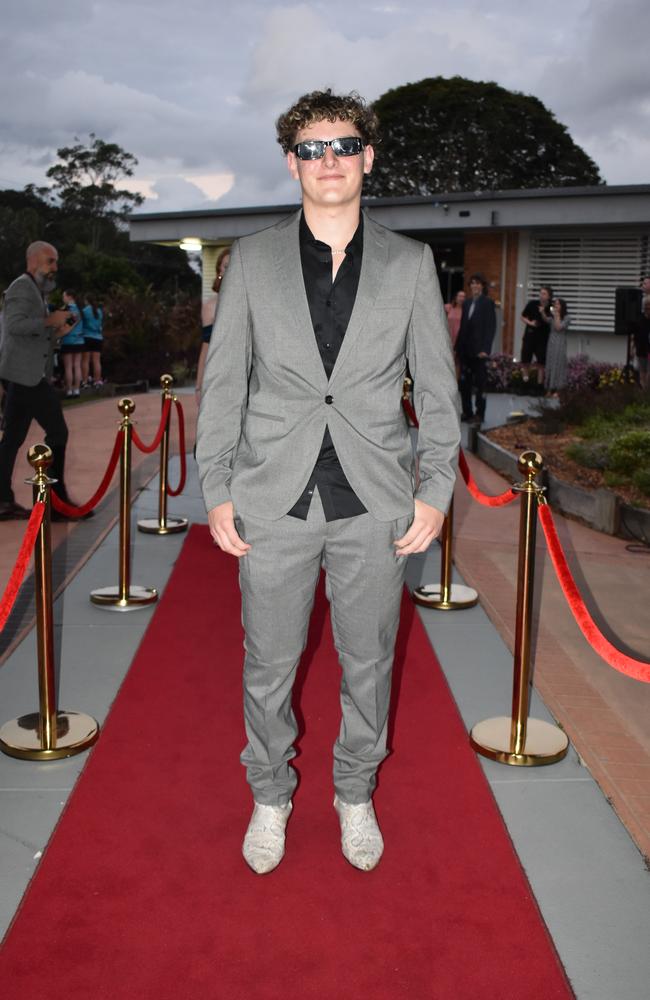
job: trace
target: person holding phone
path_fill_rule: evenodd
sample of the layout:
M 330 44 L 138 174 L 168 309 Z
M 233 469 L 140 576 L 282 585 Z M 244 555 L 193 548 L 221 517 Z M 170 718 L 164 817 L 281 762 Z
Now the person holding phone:
M 16 456 L 26 437 L 32 420 L 36 420 L 45 432 L 45 442 L 52 450 L 52 464 L 48 474 L 57 481 L 56 492 L 63 501 L 70 502 L 64 480 L 64 463 L 68 431 L 58 395 L 51 383 L 54 344 L 70 330 L 71 313 L 64 308 L 48 312 L 47 296 L 54 288 L 58 262 L 58 252 L 50 243 L 37 241 L 28 246 L 26 253 L 26 271 L 12 282 L 6 292 L 4 311 L 4 332 L 0 357 L 0 376 L 5 382 L 6 395 L 4 435 L 0 444 L 0 521 L 29 518 L 30 511 L 15 502 L 12 480 Z

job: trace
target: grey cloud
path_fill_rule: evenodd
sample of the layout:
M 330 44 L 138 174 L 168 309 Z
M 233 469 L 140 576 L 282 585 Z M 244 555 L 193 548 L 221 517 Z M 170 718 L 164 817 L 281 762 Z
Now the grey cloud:
M 339 90 L 358 89 L 371 100 L 392 86 L 438 74 L 493 80 L 542 98 L 601 165 L 609 181 L 639 180 L 648 161 L 646 144 L 648 95 L 646 49 L 650 26 L 645 2 L 593 0 L 580 6 L 552 0 L 531 20 L 529 7 L 514 0 L 492 0 L 489 8 L 412 0 L 351 4 L 346 0 L 283 5 L 252 0 L 184 0 L 183 5 L 166 0 L 95 0 L 69 0 L 55 9 L 47 0 L 35 0 L 11 7 L 3 22 L 7 35 L 0 64 L 0 84 L 11 97 L 0 106 L 0 124 L 5 141 L 0 150 L 0 177 L 3 184 L 41 183 L 57 147 L 91 131 L 122 145 L 140 159 L 137 174 L 153 183 L 160 201 L 151 200 L 146 207 L 197 208 L 207 201 L 190 175 L 234 172 L 236 184 L 217 204 L 291 203 L 297 196 L 274 138 L 274 118 L 303 91 L 330 85 Z

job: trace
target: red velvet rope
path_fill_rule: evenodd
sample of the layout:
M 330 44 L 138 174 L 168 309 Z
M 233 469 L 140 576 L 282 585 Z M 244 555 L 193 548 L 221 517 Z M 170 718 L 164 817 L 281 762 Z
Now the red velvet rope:
M 476 501 L 485 506 L 492 507 L 498 507 L 506 505 L 513 501 L 519 494 L 511 489 L 510 489 L 501 494 L 495 496 L 491 496 L 483 493 L 478 487 L 472 475 L 462 449 L 459 454 L 459 470 L 464 480 L 471 495 Z
M 45 502 L 39 501 L 34 506 L 32 510 L 14 568 L 0 603 L 0 631 L 2 631 L 12 609 L 25 574 L 32 553 L 45 511 Z
M 551 559 L 560 584 L 576 621 L 583 634 L 593 649 L 612 667 L 620 672 L 637 680 L 650 683 L 650 663 L 634 659 L 619 650 L 605 638 L 593 620 L 579 592 L 566 561 L 555 527 L 550 507 L 546 503 L 539 506 L 539 516 L 544 532 Z
M 406 397 L 402 397 L 402 405 L 407 417 L 408 421 L 413 427 L 418 428 L 419 426 L 419 422 L 414 409 L 411 403 Z
M 172 497 L 180 495 L 185 487 L 186 479 L 185 432 L 184 425 L 184 415 L 182 407 L 178 400 L 174 399 L 178 419 L 180 459 L 181 466 L 180 481 L 178 488 L 173 491 L 167 483 L 167 494 Z
M 143 452 L 148 454 L 154 452 L 159 446 L 168 421 L 171 407 L 171 398 L 167 397 L 164 402 L 161 415 L 161 421 L 155 438 L 150 445 L 145 445 L 139 436 L 136 431 L 135 426 L 132 426 L 132 439 L 134 444 Z
M 97 490 L 86 504 L 78 507 L 67 503 L 59 498 L 53 489 L 51 493 L 51 501 L 54 508 L 65 516 L 78 518 L 82 517 L 95 507 L 101 500 L 105 494 L 112 479 L 118 462 L 122 445 L 124 431 L 120 429 L 117 433 L 112 453 L 104 476 Z

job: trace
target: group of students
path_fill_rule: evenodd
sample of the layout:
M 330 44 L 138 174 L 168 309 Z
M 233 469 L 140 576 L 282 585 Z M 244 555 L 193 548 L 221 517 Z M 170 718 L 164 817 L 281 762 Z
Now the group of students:
M 65 393 L 66 397 L 78 397 L 83 388 L 99 388 L 104 384 L 101 365 L 101 353 L 103 338 L 103 309 L 91 296 L 86 296 L 84 306 L 80 309 L 74 292 L 68 289 L 63 292 L 64 307 L 76 321 L 59 341 L 58 346 L 59 360 L 62 366 Z

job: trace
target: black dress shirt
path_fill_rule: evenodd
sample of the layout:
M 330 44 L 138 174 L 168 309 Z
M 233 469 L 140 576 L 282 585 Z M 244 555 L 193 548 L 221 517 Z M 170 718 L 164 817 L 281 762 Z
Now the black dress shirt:
M 329 245 L 315 239 L 302 214 L 300 224 L 300 247 L 303 278 L 315 336 L 326 374 L 330 377 L 346 332 L 356 297 L 361 269 L 363 249 L 363 218 L 346 249 L 345 257 L 332 282 L 332 254 Z M 288 514 L 306 520 L 315 486 L 317 487 L 327 521 L 350 517 L 365 513 L 366 509 L 352 489 L 339 462 L 329 431 L 326 427 L 318 459 L 304 492 Z

